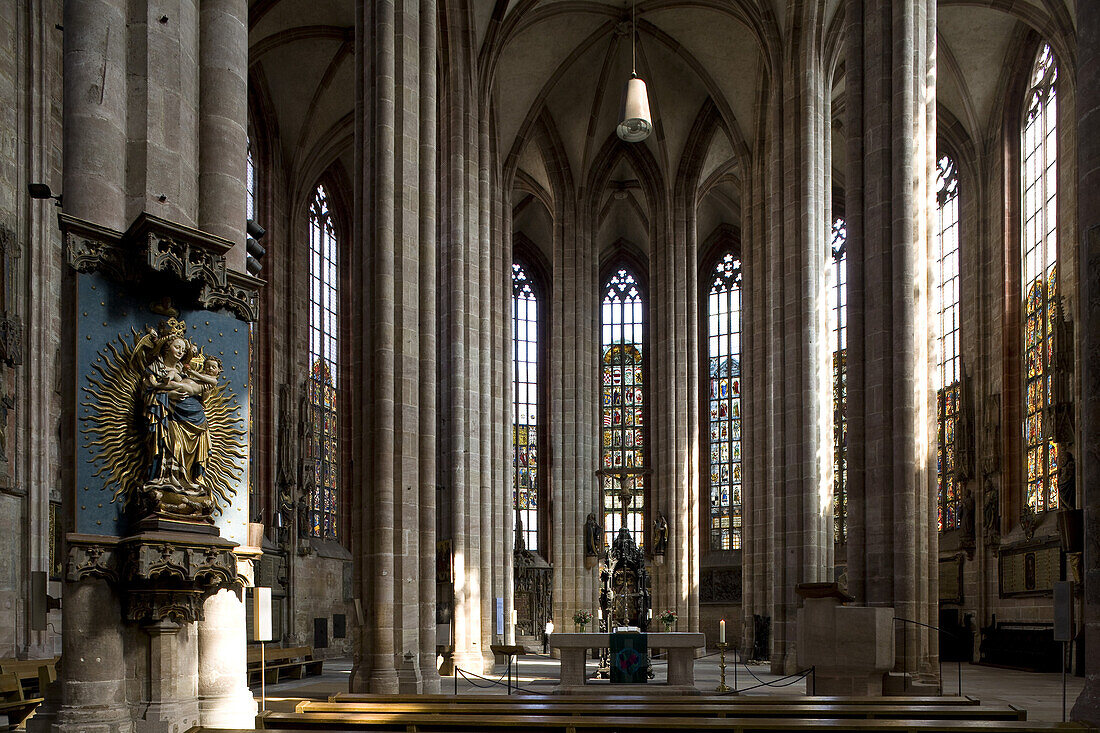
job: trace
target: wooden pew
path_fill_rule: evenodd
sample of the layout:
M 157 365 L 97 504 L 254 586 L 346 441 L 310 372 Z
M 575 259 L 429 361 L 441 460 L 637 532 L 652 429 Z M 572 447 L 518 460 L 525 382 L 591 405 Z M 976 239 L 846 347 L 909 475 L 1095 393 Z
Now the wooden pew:
M 579 703 L 600 707 L 609 702 L 632 702 L 652 700 L 654 698 L 643 695 L 617 692 L 604 685 L 607 694 L 593 695 L 568 695 L 519 693 L 508 696 L 499 694 L 382 694 L 342 692 L 329 697 L 329 702 L 367 702 L 376 703 L 399 702 L 481 702 L 512 706 L 518 702 Z M 865 696 L 859 697 L 791 695 L 718 695 L 684 696 L 663 695 L 659 698 L 664 703 L 679 702 L 697 704 L 717 703 L 730 705 L 767 703 L 776 705 L 795 704 L 932 705 L 979 705 L 980 699 L 969 696 Z
M 665 731 L 722 731 L 726 733 L 756 733 L 766 731 L 874 731 L 916 733 L 939 731 L 950 733 L 973 733 L 979 731 L 1042 731 L 1062 729 L 1085 730 L 1085 725 L 1013 720 L 934 720 L 912 719 L 764 717 L 756 718 L 712 718 L 689 716 L 642 716 L 625 719 L 617 715 L 533 715 L 518 713 L 487 715 L 466 715 L 375 713 L 280 713 L 268 711 L 257 716 L 257 723 L 265 730 L 302 730 L 383 731 L 470 733 L 481 731 L 528 733 L 533 730 L 561 733 L 576 733 L 580 731 L 624 731 L 628 730 Z
M 0 674 L 0 727 L 2 727 L 2 722 L 6 720 L 8 730 L 13 730 L 27 719 L 42 701 L 42 697 L 25 698 L 23 691 L 23 687 L 18 675 L 14 673 Z
M 840 718 L 896 719 L 900 718 L 974 720 L 1026 720 L 1026 711 L 1012 706 L 944 705 L 893 705 L 841 703 L 827 704 L 817 703 L 774 705 L 768 700 L 757 697 L 753 702 L 725 703 L 670 702 L 658 699 L 608 702 L 593 706 L 590 702 L 576 703 L 551 701 L 533 702 L 514 697 L 508 714 L 543 715 L 587 715 L 618 716 L 623 719 L 639 716 L 693 716 L 703 718 L 749 717 Z M 326 702 L 302 701 L 296 708 L 297 713 L 352 713 L 417 714 L 452 716 L 457 715 L 491 715 L 503 712 L 498 703 L 453 701 L 446 702 L 401 702 L 380 704 L 365 702 Z
M 22 685 L 24 694 L 28 696 L 34 696 L 41 693 L 44 689 L 40 681 L 44 678 L 51 680 L 56 679 L 56 665 L 61 657 L 55 656 L 51 658 L 25 660 L 10 658 L 0 659 L 0 674 L 13 674 L 18 677 Z M 44 675 L 42 668 L 46 668 Z
M 311 647 L 266 647 L 263 654 L 266 684 L 272 684 L 284 679 L 301 679 L 305 676 L 321 674 L 324 660 L 315 658 Z M 261 672 L 261 650 L 258 646 L 247 650 L 247 664 L 249 684 L 258 684 Z

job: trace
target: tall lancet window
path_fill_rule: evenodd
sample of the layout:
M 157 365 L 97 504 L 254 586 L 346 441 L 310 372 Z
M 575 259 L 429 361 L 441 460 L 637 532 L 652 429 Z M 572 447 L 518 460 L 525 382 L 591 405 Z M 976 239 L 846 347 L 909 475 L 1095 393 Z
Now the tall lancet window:
M 637 277 L 627 266 L 615 270 L 604 284 L 601 311 L 601 412 L 603 525 L 606 543 L 610 544 L 623 523 L 623 500 L 629 498 L 625 511 L 626 524 L 639 547 L 644 545 L 643 519 L 645 508 L 645 392 L 643 356 L 644 352 L 644 301 Z
M 1026 504 L 1038 512 L 1059 508 L 1059 500 L 1056 480 L 1058 457 L 1056 445 L 1051 438 L 1051 426 L 1044 425 L 1044 409 L 1051 400 L 1052 323 L 1057 296 L 1057 189 L 1056 92 L 1057 66 L 1050 46 L 1044 45 L 1038 53 L 1032 70 L 1023 122 L 1022 139 L 1022 186 L 1023 190 L 1022 271 L 1024 329 L 1023 340 L 1023 361 L 1025 404 L 1025 416 L 1023 428 L 1025 455 Z
M 313 471 L 307 479 L 312 483 L 310 495 L 311 536 L 337 540 L 337 499 L 339 483 L 339 451 L 337 398 L 338 374 L 338 252 L 336 232 L 327 194 L 323 186 L 318 185 L 310 204 L 309 217 L 310 255 L 309 394 L 312 433 L 309 448 Z
M 540 302 L 528 271 L 520 263 L 513 263 L 513 408 L 514 412 L 513 441 L 514 480 L 513 491 L 513 506 L 524 549 L 534 552 L 540 552 L 540 503 L 539 499 L 540 471 L 539 370 L 539 344 Z
M 941 531 L 959 528 L 960 518 L 959 514 L 962 486 L 956 477 L 955 433 L 958 423 L 960 403 L 960 368 L 959 217 L 958 169 L 956 165 L 948 156 L 940 156 L 937 171 L 936 279 L 938 295 L 937 337 L 939 341 L 939 362 L 937 374 L 938 447 L 937 452 L 938 508 L 938 526 Z
M 250 139 L 247 144 L 245 178 L 246 196 L 246 219 L 255 219 L 256 183 L 256 174 L 255 161 L 253 147 Z
M 847 302 L 846 273 L 846 227 L 844 218 L 835 217 L 832 224 L 830 251 L 831 262 L 829 275 L 831 289 L 829 314 L 830 342 L 832 349 L 832 377 L 834 430 L 833 441 L 834 487 L 834 541 L 840 543 L 846 542 L 847 505 L 846 501 L 847 475 L 846 360 L 846 318 Z
M 741 326 L 741 262 L 731 251 L 721 255 L 711 273 L 711 283 L 707 299 L 707 346 L 709 385 L 709 526 L 711 550 L 741 550 L 742 528 L 741 404 L 740 398 Z

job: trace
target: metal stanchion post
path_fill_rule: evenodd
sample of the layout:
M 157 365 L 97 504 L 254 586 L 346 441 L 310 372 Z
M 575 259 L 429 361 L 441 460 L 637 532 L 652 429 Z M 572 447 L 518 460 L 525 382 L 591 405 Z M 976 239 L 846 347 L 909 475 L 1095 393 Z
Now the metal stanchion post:
M 261 703 L 260 710 L 265 711 L 266 686 L 265 651 L 264 652 L 265 644 L 262 640 L 260 643 L 261 647 Z

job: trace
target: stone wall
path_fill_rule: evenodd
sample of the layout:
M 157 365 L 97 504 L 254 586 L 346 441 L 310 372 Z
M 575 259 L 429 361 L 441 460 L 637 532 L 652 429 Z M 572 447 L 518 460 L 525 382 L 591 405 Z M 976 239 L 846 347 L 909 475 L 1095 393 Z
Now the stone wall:
M 11 622 L 0 625 L 0 657 L 53 655 L 60 651 L 59 614 L 51 614 L 52 629 L 44 633 L 30 630 L 27 613 L 31 571 L 50 571 L 51 505 L 59 505 L 62 499 L 58 429 L 60 415 L 58 347 L 60 340 L 60 237 L 53 202 L 32 200 L 27 193 L 27 184 L 41 181 L 60 194 L 61 34 L 55 27 L 61 21 L 59 4 L 30 0 L 0 6 L 0 273 L 0 318 L 21 330 L 21 339 L 5 350 L 0 372 L 0 532 L 7 542 L 0 550 L 0 613 Z M 60 596 L 60 582 L 50 582 L 49 594 Z

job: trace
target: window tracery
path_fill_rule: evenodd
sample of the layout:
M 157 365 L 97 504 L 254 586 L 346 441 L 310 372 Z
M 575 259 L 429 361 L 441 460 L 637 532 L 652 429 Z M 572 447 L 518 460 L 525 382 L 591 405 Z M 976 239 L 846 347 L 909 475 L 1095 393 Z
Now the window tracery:
M 313 467 L 310 494 L 310 532 L 313 537 L 337 540 L 337 502 L 339 482 L 337 389 L 338 385 L 338 263 L 336 231 L 327 193 L 323 185 L 319 185 L 311 201 L 309 212 L 310 252 L 310 331 L 308 388 L 311 419 L 310 459 Z
M 643 518 L 645 510 L 646 467 L 644 348 L 644 299 L 636 276 L 629 267 L 624 266 L 615 270 L 604 284 L 601 311 L 601 472 L 604 542 L 609 545 L 623 523 L 622 497 L 625 490 L 632 494 L 625 513 L 626 524 L 639 548 L 644 546 Z
M 709 434 L 709 530 L 711 550 L 740 550 L 742 542 L 741 405 L 741 263 L 731 250 L 720 256 L 710 274 L 712 279 L 706 302 L 707 331 Z
M 1032 69 L 1022 129 L 1022 260 L 1024 417 L 1025 504 L 1038 513 L 1059 507 L 1057 480 L 1058 452 L 1050 427 L 1044 423 L 1044 409 L 1051 402 L 1053 325 L 1057 296 L 1057 102 L 1056 85 L 1058 70 L 1050 45 L 1044 45 L 1039 51 Z
M 961 398 L 959 259 L 959 215 L 958 168 L 950 157 L 941 155 L 937 167 L 937 197 L 936 256 L 938 301 L 937 336 L 939 343 L 939 363 L 937 373 L 938 446 L 937 451 L 938 525 L 940 531 L 959 528 L 962 482 L 957 479 L 956 431 L 959 426 Z
M 513 406 L 514 412 L 513 435 L 513 509 L 519 521 L 524 549 L 536 552 L 540 550 L 539 493 L 540 466 L 539 457 L 541 445 L 539 411 L 539 339 L 540 302 L 528 271 L 519 263 L 513 263 Z
M 834 512 L 834 542 L 844 543 L 846 539 L 847 501 L 846 491 L 847 485 L 847 424 L 846 407 L 847 385 L 846 345 L 847 289 L 846 248 L 846 226 L 844 217 L 834 217 L 831 231 L 830 256 L 831 306 L 829 310 L 830 340 L 832 349 L 833 430 Z

